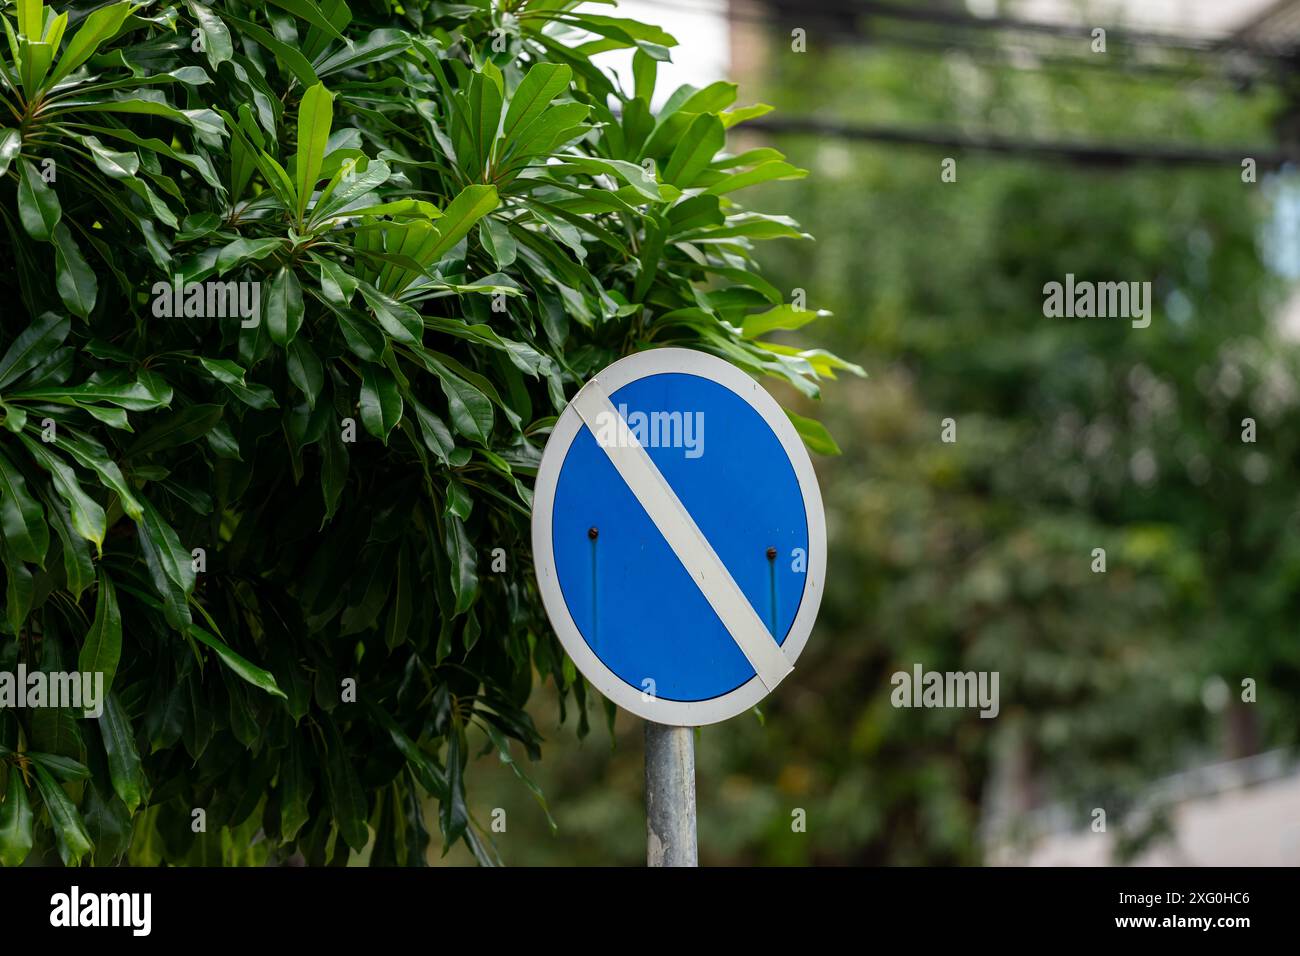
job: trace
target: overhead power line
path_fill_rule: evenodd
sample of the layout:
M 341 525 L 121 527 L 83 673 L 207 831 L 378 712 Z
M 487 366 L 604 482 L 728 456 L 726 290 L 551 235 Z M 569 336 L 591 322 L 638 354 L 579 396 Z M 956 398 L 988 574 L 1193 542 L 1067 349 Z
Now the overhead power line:
M 659 6 L 705 16 L 719 16 L 731 23 L 756 23 L 785 26 L 819 22 L 837 27 L 837 37 L 861 43 L 898 45 L 935 53 L 954 50 L 1003 64 L 1020 65 L 1008 59 L 1010 52 L 1002 45 L 969 41 L 972 31 L 1092 40 L 1092 26 L 1052 23 L 1001 16 L 986 18 L 934 7 L 910 7 L 864 0 L 832 7 L 822 0 L 787 0 L 768 0 L 760 4 L 712 6 L 686 5 L 676 0 L 655 0 Z M 1253 159 L 1258 169 L 1269 170 L 1300 162 L 1300 155 L 1271 146 L 1231 147 L 1178 144 L 1109 143 L 1081 140 L 1041 140 L 963 131 L 854 124 L 830 119 L 767 116 L 747 122 L 747 128 L 775 134 L 814 135 L 829 138 L 959 151 L 966 150 L 1059 161 L 1096 168 L 1123 168 L 1144 164 L 1175 166 L 1228 166 L 1239 168 L 1245 158 Z M 1293 77 L 1299 58 L 1293 46 L 1261 44 L 1234 37 L 1206 37 L 1106 26 L 1108 45 L 1192 54 L 1192 58 L 1226 55 L 1254 59 L 1277 77 Z M 1188 63 L 1138 61 L 1129 57 L 1053 56 L 1031 48 L 1032 63 L 1064 68 L 1095 67 L 1199 79 L 1206 77 Z M 872 20 L 942 28 L 925 36 L 871 30 L 867 21 Z M 1212 72 L 1208 75 L 1232 80 L 1259 79 L 1259 74 L 1240 71 L 1234 76 Z
M 653 0 L 656 6 L 686 13 L 723 18 L 732 24 L 745 23 L 786 27 L 815 23 L 834 28 L 836 41 L 873 45 L 893 45 L 941 50 L 946 49 L 996 56 L 1002 51 L 995 45 L 969 41 L 972 33 L 997 33 L 1091 42 L 1093 26 L 1025 20 L 1012 17 L 983 18 L 943 9 L 868 2 L 831 6 L 820 0 L 771 0 L 746 6 L 693 4 L 677 0 Z M 1182 53 L 1229 58 L 1230 65 L 1252 61 L 1257 68 L 1294 67 L 1297 53 L 1294 44 L 1263 44 L 1230 36 L 1208 37 L 1099 25 L 1107 31 L 1107 43 L 1113 53 Z M 1063 55 L 1060 49 L 1053 51 L 1036 50 L 1033 54 L 1046 65 L 1070 68 L 1096 68 L 1186 78 L 1190 72 L 1187 65 L 1134 60 L 1131 56 Z M 939 28 L 924 36 L 898 32 L 900 27 Z
M 1273 147 L 1248 147 L 1234 148 L 1179 145 L 1102 143 L 1083 141 L 1048 141 L 937 129 L 917 129 L 872 125 L 857 125 L 827 120 L 765 116 L 746 122 L 746 128 L 777 134 L 813 135 L 851 141 L 887 143 L 909 146 L 977 151 L 1062 161 L 1093 167 L 1121 168 L 1144 164 L 1187 166 L 1225 166 L 1240 169 L 1243 159 L 1253 159 L 1259 169 L 1275 169 L 1297 161 L 1297 157 Z
M 776 13 L 771 18 L 787 22 L 796 17 L 823 13 L 845 19 L 854 15 L 917 23 L 968 31 L 1007 32 L 1089 40 L 1094 28 L 1100 27 L 1106 30 L 1108 42 L 1128 47 L 1154 47 L 1200 53 L 1215 54 L 1239 53 L 1262 58 L 1292 60 L 1295 55 L 1295 44 L 1266 44 L 1233 36 L 1212 37 L 1133 28 L 1103 23 L 1079 24 L 1032 20 L 1002 15 L 980 17 L 956 10 L 926 5 L 910 6 L 866 0 L 854 0 L 846 7 L 838 3 L 833 7 L 817 0 L 767 0 L 762 5 Z

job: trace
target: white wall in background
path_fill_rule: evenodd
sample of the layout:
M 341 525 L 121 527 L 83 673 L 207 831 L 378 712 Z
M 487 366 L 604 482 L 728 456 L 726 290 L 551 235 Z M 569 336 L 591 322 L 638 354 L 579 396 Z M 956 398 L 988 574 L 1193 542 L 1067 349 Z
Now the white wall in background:
M 1217 36 L 1233 32 L 1273 5 L 1276 0 L 1098 0 L 1083 5 L 1077 0 L 1020 0 L 1010 8 L 1015 16 L 1026 19 L 1074 23 L 1087 22 L 1087 17 L 1080 17 L 1078 10 L 1086 9 L 1104 25 L 1108 22 L 1121 22 L 1132 28 Z M 968 0 L 968 7 L 975 15 L 988 15 L 989 0 Z
M 726 0 L 622 0 L 617 7 L 601 4 L 584 4 L 579 10 L 590 13 L 624 17 L 659 26 L 678 39 L 678 45 L 671 50 L 673 63 L 660 65 L 655 101 L 658 106 L 683 82 L 699 88 L 727 76 L 729 67 L 729 25 L 726 15 Z M 597 57 L 597 61 L 616 72 L 625 88 L 631 88 L 631 51 L 612 51 Z
M 1145 852 L 1133 864 L 1140 866 L 1192 866 L 1203 867 L 1272 866 L 1300 866 L 1300 778 L 1294 776 L 1187 802 L 1178 806 L 1173 815 L 1175 839 Z M 1054 866 L 1110 866 L 1113 834 L 1085 832 L 1046 838 L 1027 853 L 1004 850 L 991 852 L 988 862 L 1005 865 Z

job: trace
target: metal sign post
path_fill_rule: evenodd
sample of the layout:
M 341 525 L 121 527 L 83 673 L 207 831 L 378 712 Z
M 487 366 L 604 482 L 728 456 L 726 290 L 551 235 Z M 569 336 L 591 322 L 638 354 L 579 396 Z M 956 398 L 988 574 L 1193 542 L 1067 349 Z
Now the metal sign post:
M 668 726 L 647 721 L 645 725 L 645 791 L 647 822 L 647 865 L 651 867 L 693 867 L 698 865 L 694 746 L 694 727 Z
M 788 416 L 756 380 L 718 357 L 675 347 L 642 351 L 612 364 L 587 381 L 556 421 L 538 468 L 532 516 L 533 553 L 539 591 L 560 643 L 586 679 L 613 703 L 646 720 L 647 859 L 651 866 L 697 866 L 693 728 L 725 720 L 751 709 L 789 675 L 810 635 L 821 599 L 826 563 L 825 517 L 815 474 L 802 440 Z

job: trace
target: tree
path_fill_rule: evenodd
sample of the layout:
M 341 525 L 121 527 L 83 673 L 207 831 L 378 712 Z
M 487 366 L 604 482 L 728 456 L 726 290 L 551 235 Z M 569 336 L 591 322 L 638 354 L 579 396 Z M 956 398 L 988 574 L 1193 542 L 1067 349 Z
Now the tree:
M 68 707 L 20 708 L 0 697 L 0 862 L 260 863 L 297 854 L 311 864 L 342 864 L 369 845 L 372 864 L 422 864 L 431 839 L 421 804 L 434 797 L 443 846 L 463 840 L 483 863 L 496 855 L 465 799 L 471 727 L 512 762 L 512 747 L 538 757 L 540 737 L 524 706 L 537 679 L 552 679 L 586 729 L 588 696 L 541 614 L 527 551 L 531 483 L 545 438 L 572 388 L 623 353 L 670 343 L 705 349 L 812 396 L 839 360 L 767 342 L 762 335 L 807 321 L 752 264 L 755 240 L 804 237 L 792 219 L 744 210 L 732 194 L 752 182 L 803 175 L 772 150 L 726 153 L 726 129 L 762 110 L 734 107 L 734 84 L 679 89 L 656 113 L 649 98 L 673 37 L 636 21 L 574 11 L 575 1 L 359 3 L 73 4 L 59 14 L 38 0 L 20 0 L 5 11 L 9 44 L 0 58 L 3 345 L 0 349 L 0 510 L 6 591 L 0 670 L 103 674 L 103 717 Z M 607 49 L 634 49 L 632 89 L 624 90 L 591 57 Z M 820 424 L 795 419 L 813 447 L 828 447 Z

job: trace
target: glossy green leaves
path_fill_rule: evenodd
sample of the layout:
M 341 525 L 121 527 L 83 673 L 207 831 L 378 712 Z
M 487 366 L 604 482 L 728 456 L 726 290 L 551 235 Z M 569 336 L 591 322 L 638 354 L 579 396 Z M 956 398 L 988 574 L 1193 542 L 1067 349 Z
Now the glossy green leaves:
M 802 237 L 793 220 L 742 208 L 744 186 L 803 174 L 769 148 L 729 154 L 726 131 L 763 108 L 735 104 L 735 86 L 684 87 L 654 108 L 656 69 L 676 40 L 652 25 L 578 10 L 574 0 L 521 6 L 502 36 L 499 4 L 354 5 L 344 0 L 89 6 L 65 15 L 25 0 L 3 12 L 11 31 L 0 43 L 0 175 L 9 183 L 0 357 L 0 661 L 102 675 L 106 700 L 98 722 L 69 709 L 0 716 L 0 862 L 264 865 L 302 856 L 309 864 L 416 864 L 455 842 L 484 864 L 497 861 L 491 835 L 470 812 L 476 753 L 495 752 L 546 808 L 511 748 L 539 757 L 540 737 L 525 708 L 539 674 L 573 702 L 586 692 L 545 622 L 527 556 L 532 485 L 544 443 L 566 401 L 593 373 L 626 353 L 663 344 L 705 349 L 814 395 L 820 378 L 852 366 L 784 339 L 810 318 L 767 280 L 753 258 L 759 241 Z M 601 49 L 634 50 L 632 88 L 624 90 L 591 59 Z M 795 418 L 810 447 L 835 450 L 819 425 Z M 208 831 L 196 833 L 187 814 L 205 808 Z

